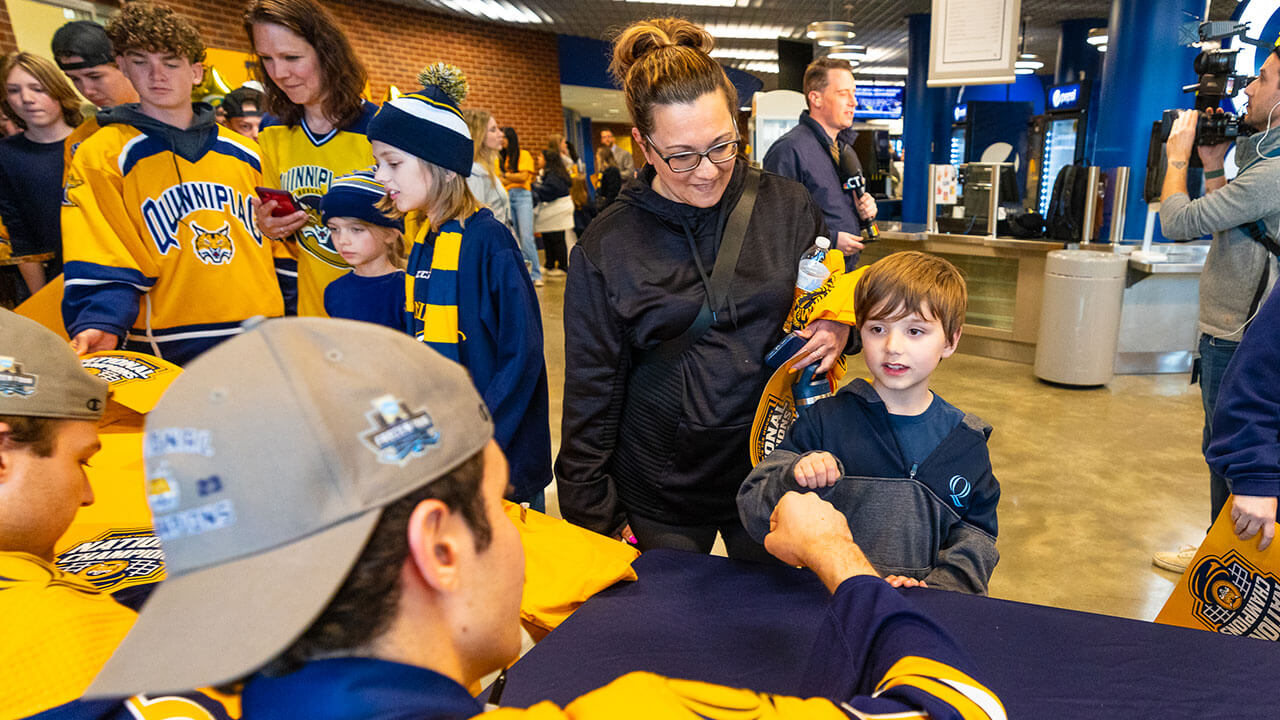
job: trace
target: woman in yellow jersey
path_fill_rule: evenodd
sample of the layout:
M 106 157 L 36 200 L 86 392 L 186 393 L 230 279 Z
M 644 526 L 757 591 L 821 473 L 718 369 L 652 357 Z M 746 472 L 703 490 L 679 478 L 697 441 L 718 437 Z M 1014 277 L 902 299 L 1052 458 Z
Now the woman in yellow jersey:
M 372 153 L 364 130 L 378 108 L 361 97 L 368 74 L 330 12 L 314 0 L 251 0 L 244 16 L 244 26 L 257 60 L 254 72 L 265 88 L 267 116 L 263 120 L 259 137 L 264 184 L 291 192 L 303 209 L 281 217 L 272 217 L 276 203 L 255 204 L 256 219 L 262 234 L 281 241 L 296 264 L 298 315 L 324 315 L 323 295 L 326 285 L 351 269 L 336 251 L 320 218 L 319 205 L 332 180 L 372 164 Z M 283 287 L 288 288 L 292 262 L 283 256 L 278 263 Z

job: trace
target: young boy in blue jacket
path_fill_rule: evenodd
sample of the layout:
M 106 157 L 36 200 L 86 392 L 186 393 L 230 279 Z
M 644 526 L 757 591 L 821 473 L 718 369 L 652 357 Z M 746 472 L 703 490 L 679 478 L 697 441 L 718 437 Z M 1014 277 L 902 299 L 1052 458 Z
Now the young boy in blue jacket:
M 895 586 L 927 586 L 985 595 L 991 573 L 998 560 L 996 510 L 1000 488 L 992 472 L 986 442 L 992 428 L 975 416 L 960 411 L 929 390 L 929 377 L 942 359 L 953 355 L 961 333 L 967 300 L 966 286 L 958 270 L 945 260 L 918 252 L 899 252 L 871 265 L 855 290 L 855 312 L 872 383 L 858 379 L 809 409 L 792 425 L 785 440 L 751 472 L 738 493 L 738 505 L 745 528 L 759 542 L 768 533 L 770 513 L 786 491 L 815 491 L 845 514 L 854 537 L 874 566 Z

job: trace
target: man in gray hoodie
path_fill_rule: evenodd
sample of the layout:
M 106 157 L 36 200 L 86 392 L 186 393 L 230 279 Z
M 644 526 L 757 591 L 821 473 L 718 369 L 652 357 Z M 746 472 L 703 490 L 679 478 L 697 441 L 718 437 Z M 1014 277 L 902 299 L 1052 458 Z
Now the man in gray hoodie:
M 1273 288 L 1278 272 L 1274 241 L 1280 233 L 1280 132 L 1272 130 L 1280 122 L 1280 47 L 1269 55 L 1257 78 L 1244 90 L 1248 103 L 1244 121 L 1259 133 L 1236 142 L 1235 161 L 1240 170 L 1229 183 L 1224 176 L 1224 160 L 1231 143 L 1196 148 L 1205 170 L 1205 196 L 1191 201 L 1187 194 L 1187 170 L 1194 141 L 1199 112 L 1184 111 L 1175 122 L 1166 146 L 1167 166 L 1162 192 L 1161 227 L 1166 237 L 1189 240 L 1211 232 L 1212 241 L 1200 280 L 1199 343 L 1199 380 L 1205 416 L 1203 447 L 1207 447 L 1212 433 L 1212 418 L 1220 381 L 1248 323 Z M 1174 553 L 1155 553 L 1155 565 L 1181 573 L 1194 555 L 1194 548 Z M 1230 491 L 1225 479 L 1211 471 L 1211 523 L 1221 510 Z

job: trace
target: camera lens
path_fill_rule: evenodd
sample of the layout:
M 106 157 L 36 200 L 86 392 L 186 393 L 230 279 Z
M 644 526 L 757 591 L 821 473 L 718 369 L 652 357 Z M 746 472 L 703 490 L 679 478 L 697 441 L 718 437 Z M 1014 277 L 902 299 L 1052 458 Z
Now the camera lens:
M 1199 75 L 1229 74 L 1234 70 L 1235 56 L 1239 49 L 1226 50 L 1214 49 L 1201 52 L 1194 61 L 1194 71 Z

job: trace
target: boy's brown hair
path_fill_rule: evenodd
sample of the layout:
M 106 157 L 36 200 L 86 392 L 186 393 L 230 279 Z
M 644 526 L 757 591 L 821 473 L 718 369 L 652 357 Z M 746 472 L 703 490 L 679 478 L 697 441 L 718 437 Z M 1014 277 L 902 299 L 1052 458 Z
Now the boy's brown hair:
M 157 7 L 147 0 L 137 0 L 127 3 L 104 27 L 118 57 L 130 52 L 170 52 L 179 57 L 184 57 L 194 64 L 204 62 L 206 49 L 198 31 L 192 23 L 168 7 Z
M 858 325 L 874 320 L 895 321 L 914 313 L 940 322 L 949 341 L 955 342 L 963 326 L 967 303 L 967 289 L 965 281 L 959 270 L 953 264 L 942 258 L 916 251 L 906 251 L 892 254 L 872 264 L 858 281 L 854 297 L 854 309 Z

